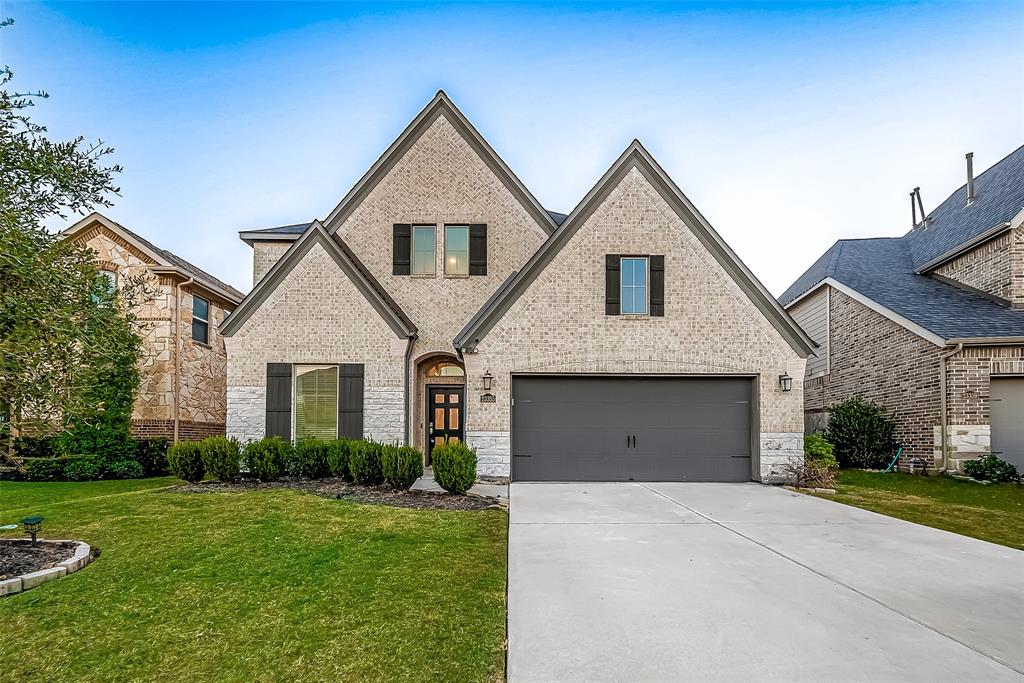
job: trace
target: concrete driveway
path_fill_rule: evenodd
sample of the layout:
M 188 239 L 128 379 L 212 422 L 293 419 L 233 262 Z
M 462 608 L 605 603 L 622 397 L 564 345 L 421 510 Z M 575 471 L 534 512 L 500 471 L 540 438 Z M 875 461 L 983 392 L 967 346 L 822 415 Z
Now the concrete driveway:
M 615 680 L 942 681 L 1024 681 L 1024 552 L 897 520 L 870 512 L 759 484 L 515 484 L 510 493 L 508 676 L 511 681 Z

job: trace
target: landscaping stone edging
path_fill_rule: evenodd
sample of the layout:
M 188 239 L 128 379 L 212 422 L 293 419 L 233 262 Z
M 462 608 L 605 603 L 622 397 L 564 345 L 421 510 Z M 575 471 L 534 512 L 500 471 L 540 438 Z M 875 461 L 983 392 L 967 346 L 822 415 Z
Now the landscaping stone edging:
M 58 579 L 75 572 L 89 564 L 92 560 L 92 549 L 88 544 L 80 541 L 52 539 L 38 541 L 42 543 L 76 543 L 75 552 L 69 559 L 65 560 L 50 568 L 24 574 L 13 578 L 0 581 L 0 597 L 19 593 L 28 590 L 51 580 Z M 25 539 L 24 543 L 31 543 Z

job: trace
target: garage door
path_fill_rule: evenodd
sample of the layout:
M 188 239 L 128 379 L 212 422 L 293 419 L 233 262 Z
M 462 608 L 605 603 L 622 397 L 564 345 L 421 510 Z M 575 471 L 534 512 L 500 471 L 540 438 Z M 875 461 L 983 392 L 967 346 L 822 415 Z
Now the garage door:
M 512 380 L 512 479 L 520 481 L 748 481 L 751 477 L 751 414 L 753 381 L 748 378 L 678 378 L 650 377 L 514 376 Z
M 990 413 L 991 419 L 991 444 L 992 450 L 999 453 L 999 457 L 1016 465 L 1020 471 L 1024 471 L 1024 378 L 1017 377 L 1007 378 L 993 378 L 990 383 L 991 389 Z

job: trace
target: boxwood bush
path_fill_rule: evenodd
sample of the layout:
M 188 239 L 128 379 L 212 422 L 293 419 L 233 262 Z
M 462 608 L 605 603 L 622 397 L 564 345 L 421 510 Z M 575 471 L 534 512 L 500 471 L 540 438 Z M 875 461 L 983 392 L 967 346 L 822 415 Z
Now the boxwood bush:
M 205 467 L 199 443 L 191 441 L 182 441 L 171 446 L 168 451 L 168 461 L 170 472 L 182 480 L 195 483 L 202 480 L 205 475 Z
M 382 456 L 382 470 L 384 481 L 391 486 L 398 489 L 409 489 L 416 480 L 423 475 L 423 457 L 420 451 L 412 447 L 406 446 L 389 445 L 383 447 Z
M 292 449 L 291 443 L 275 436 L 248 443 L 243 452 L 243 461 L 249 474 L 263 481 L 274 481 L 286 473 Z
M 828 425 L 824 435 L 825 439 L 835 446 L 835 455 L 841 467 L 881 469 L 886 467 L 892 459 L 896 446 L 894 438 L 895 423 L 881 405 L 856 396 L 830 408 Z
M 347 439 L 339 439 L 328 443 L 328 454 L 327 458 L 329 471 L 332 476 L 342 478 L 347 481 L 352 481 L 352 477 L 349 468 L 349 458 L 350 446 L 353 442 Z
M 461 442 L 452 442 L 432 448 L 431 456 L 434 479 L 444 490 L 457 494 L 464 494 L 474 484 L 476 477 L 477 457 L 475 449 L 471 449 Z
M 85 481 L 99 479 L 103 472 L 104 466 L 100 458 L 89 456 L 84 456 L 80 457 L 73 457 L 64 459 L 63 470 L 63 479 L 70 481 Z
M 357 483 L 363 485 L 380 485 L 383 481 L 383 477 L 381 457 L 383 448 L 382 444 L 372 441 L 351 441 L 349 447 L 349 459 L 348 464 L 353 480 Z
M 25 468 L 24 479 L 28 481 L 58 481 L 64 479 L 64 460 L 56 458 L 24 458 L 23 463 Z
M 299 442 L 294 448 L 289 465 L 289 475 L 314 479 L 322 478 L 330 474 L 329 457 L 332 447 L 330 441 L 314 439 L 306 439 Z
M 157 438 L 144 438 L 135 440 L 135 458 L 141 466 L 145 476 L 150 477 L 166 475 L 169 471 L 167 455 L 169 444 L 169 439 L 159 437 Z
M 240 448 L 237 441 L 220 436 L 206 438 L 198 444 L 206 472 L 221 481 L 228 482 L 233 481 L 238 478 L 240 470 Z
M 104 478 L 113 479 L 135 479 L 145 477 L 144 467 L 137 460 L 127 459 L 121 459 L 110 462 L 105 465 L 103 474 Z

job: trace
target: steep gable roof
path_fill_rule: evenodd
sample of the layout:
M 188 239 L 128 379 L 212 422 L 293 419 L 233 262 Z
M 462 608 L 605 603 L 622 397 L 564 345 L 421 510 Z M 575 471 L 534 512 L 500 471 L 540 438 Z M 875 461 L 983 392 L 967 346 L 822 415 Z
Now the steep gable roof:
M 454 340 L 455 348 L 473 350 L 559 252 L 632 168 L 636 168 L 657 190 L 704 246 L 739 286 L 751 301 L 799 355 L 806 357 L 813 353 L 816 345 L 768 292 L 669 177 L 638 140 L 634 140 L 572 212 L 518 273 L 513 275 L 470 321 Z
M 339 236 L 329 234 L 319 221 L 314 221 L 306 231 L 289 248 L 267 273 L 220 328 L 221 334 L 231 337 L 271 294 L 309 251 L 318 243 L 323 246 L 350 280 L 388 324 L 399 338 L 415 337 L 417 331 L 416 327 L 400 307 L 387 293 Z
M 202 286 L 220 295 L 233 304 L 242 300 L 246 296 L 238 290 L 172 252 L 161 248 L 129 229 L 98 212 L 93 212 L 60 233 L 65 239 L 72 239 L 83 231 L 97 224 L 116 234 L 152 259 L 155 266 L 177 270 L 194 279 Z
M 394 165 L 433 123 L 442 114 L 450 124 L 454 126 L 488 166 L 549 236 L 557 228 L 555 220 L 543 207 L 454 104 L 443 90 L 439 90 L 435 96 L 351 189 L 324 221 L 325 228 L 333 234 L 362 200 L 387 174 Z
M 1011 153 L 975 178 L 975 198 L 969 205 L 966 200 L 966 184 L 956 190 L 931 213 L 926 220 L 905 235 L 914 270 L 918 272 L 927 272 L 964 251 L 992 238 L 1010 227 L 1011 222 L 1024 208 L 1024 145 Z

